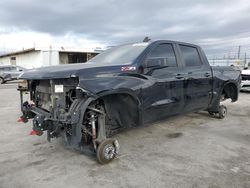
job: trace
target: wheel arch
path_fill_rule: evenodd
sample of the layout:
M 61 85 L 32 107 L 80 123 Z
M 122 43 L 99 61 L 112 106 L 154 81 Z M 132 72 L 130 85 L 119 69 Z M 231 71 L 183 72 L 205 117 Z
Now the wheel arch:
M 220 90 L 218 90 L 218 92 L 214 97 L 214 98 L 209 106 L 207 110 L 213 112 L 217 113 L 219 110 L 219 106 L 222 98 L 223 98 L 223 100 L 227 99 L 231 99 L 232 102 L 234 102 L 238 100 L 238 96 L 239 90 L 237 84 L 238 83 L 228 81 L 223 84 L 222 85 Z M 225 93 L 225 97 L 222 97 L 224 95 Z
M 238 88 L 236 83 L 232 82 L 228 82 L 226 83 L 225 83 L 221 91 L 220 95 L 221 95 L 225 94 L 225 98 L 227 99 L 230 98 L 232 102 L 234 102 L 238 100 L 238 92 L 239 94 Z
M 106 125 L 109 130 L 110 134 L 111 135 L 115 134 L 118 130 L 134 127 L 140 125 L 142 121 L 141 120 L 140 101 L 136 95 L 132 92 L 128 90 L 117 90 L 119 91 L 107 92 L 103 93 L 97 100 L 101 101 L 103 103 L 106 113 Z

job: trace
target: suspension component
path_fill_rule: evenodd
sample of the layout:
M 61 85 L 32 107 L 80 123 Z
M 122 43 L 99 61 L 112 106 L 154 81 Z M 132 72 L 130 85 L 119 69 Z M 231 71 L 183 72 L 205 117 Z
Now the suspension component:
M 91 118 L 92 132 L 93 141 L 95 138 L 96 140 L 96 126 L 95 121 L 96 123 L 95 115 L 93 114 L 92 113 Z
M 95 152 L 96 150 L 97 152 L 97 147 L 102 141 L 106 139 L 105 122 L 105 114 L 104 110 L 101 106 L 97 105 L 93 106 L 89 106 L 87 109 L 89 110 L 86 113 L 85 119 L 83 125 L 84 125 L 82 129 L 83 137 L 83 141 L 87 144 L 90 140 L 93 144 Z
M 95 114 L 91 112 L 90 114 L 89 123 L 91 125 L 92 135 L 92 140 L 94 147 L 95 151 L 97 147 L 96 142 L 96 119 Z

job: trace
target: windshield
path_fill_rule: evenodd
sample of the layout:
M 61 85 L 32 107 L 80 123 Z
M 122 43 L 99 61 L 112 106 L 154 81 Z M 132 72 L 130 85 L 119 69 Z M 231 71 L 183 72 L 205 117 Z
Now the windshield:
M 89 61 L 90 62 L 92 62 L 96 64 L 109 65 L 122 65 L 131 64 L 133 60 L 135 60 L 140 54 L 148 45 L 148 43 L 137 43 L 135 44 L 128 44 L 115 47 L 109 49 L 96 56 Z

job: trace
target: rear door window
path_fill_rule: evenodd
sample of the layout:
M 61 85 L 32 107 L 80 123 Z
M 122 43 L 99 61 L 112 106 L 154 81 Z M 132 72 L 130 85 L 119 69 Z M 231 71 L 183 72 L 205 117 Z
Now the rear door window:
M 180 46 L 181 54 L 182 52 L 182 57 L 186 66 L 187 67 L 198 66 L 202 65 L 202 64 L 197 48 L 190 46 L 182 45 L 178 45 Z

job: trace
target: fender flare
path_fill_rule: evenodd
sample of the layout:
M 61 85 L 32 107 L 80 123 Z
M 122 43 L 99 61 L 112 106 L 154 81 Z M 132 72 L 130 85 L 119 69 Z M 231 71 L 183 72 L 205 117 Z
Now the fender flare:
M 107 114 L 111 121 L 109 125 L 116 125 L 122 129 L 123 128 L 128 128 L 137 126 L 143 124 L 143 113 L 141 107 L 141 102 L 140 100 L 134 91 L 129 89 L 124 89 L 120 88 L 122 89 L 118 89 L 107 91 L 102 92 L 97 95 L 99 96 L 97 100 L 99 99 L 104 102 L 105 109 Z M 120 99 L 121 101 L 117 103 Z M 117 114 L 116 112 L 121 112 Z M 119 114 L 123 114 L 122 116 Z M 112 123 L 117 122 L 114 124 Z M 116 105 L 119 104 L 121 105 Z
M 228 82 L 224 82 L 222 86 L 218 92 L 217 96 L 216 97 L 208 108 L 208 111 L 217 112 L 218 112 L 220 103 L 220 98 L 222 94 L 222 93 L 227 85 L 232 84 L 233 84 L 236 89 L 236 93 L 237 91 L 236 95 L 237 95 L 235 99 L 233 100 L 231 97 L 232 102 L 233 102 L 237 101 L 239 93 L 239 87 L 236 85 L 238 85 L 237 82 L 231 81 L 226 81 Z
M 223 85 L 223 86 L 220 91 L 219 95 L 220 97 L 222 93 L 227 86 L 231 84 L 234 86 L 232 87 L 235 87 L 236 96 L 235 99 L 233 99 L 230 97 L 233 103 L 234 102 L 238 100 L 239 92 L 239 88 L 237 82 L 233 81 L 230 80 L 230 81 L 225 82 Z

